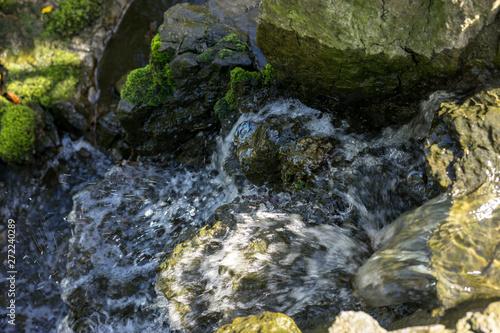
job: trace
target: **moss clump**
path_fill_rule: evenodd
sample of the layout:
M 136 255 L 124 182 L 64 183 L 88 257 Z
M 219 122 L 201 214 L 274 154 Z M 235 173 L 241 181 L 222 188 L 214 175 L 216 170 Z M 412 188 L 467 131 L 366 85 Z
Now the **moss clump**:
M 58 10 L 46 14 L 46 33 L 53 34 L 63 37 L 69 37 L 78 34 L 82 28 L 91 24 L 98 17 L 101 6 L 101 0 L 61 0 L 58 5 Z
M 262 87 L 271 85 L 275 78 L 274 70 L 269 63 L 262 72 L 252 71 L 247 71 L 239 67 L 234 68 L 230 73 L 230 88 L 224 97 L 218 100 L 214 108 L 214 113 L 219 117 L 227 113 L 228 111 L 236 109 L 237 105 L 237 95 L 241 87 L 241 83 L 251 81 L 255 81 Z
M 239 52 L 242 52 L 248 49 L 248 44 L 241 41 L 235 33 L 233 33 L 228 35 L 219 41 L 217 44 L 218 45 L 226 46 L 227 48 L 235 50 Z
M 274 68 L 273 68 L 271 64 L 267 64 L 263 70 L 261 72 L 262 78 L 262 82 L 263 86 L 269 86 L 275 81 L 276 77 L 276 72 Z
M 0 141 L 0 158 L 4 161 L 10 163 L 22 163 L 29 159 L 32 150 L 34 146 L 37 126 L 37 119 L 36 112 L 26 106 L 20 105 L 11 105 L 0 109 L 1 118 Z
M 214 50 L 210 48 L 206 50 L 198 56 L 198 58 L 201 62 L 205 63 L 209 63 L 212 61 L 212 57 L 213 53 Z
M 170 68 L 168 64 L 168 55 L 157 51 L 161 45 L 160 36 L 157 34 L 153 39 L 151 45 L 151 58 L 150 63 L 143 68 L 135 69 L 128 75 L 127 80 L 121 92 L 121 98 L 132 104 L 145 104 L 155 107 L 164 104 L 167 98 L 175 89 L 175 84 L 172 79 Z
M 76 88 L 81 76 L 81 61 L 76 55 L 70 52 L 38 44 L 33 51 L 18 58 L 13 62 L 6 64 L 9 69 L 9 81 L 7 85 L 7 89 L 13 92 L 21 98 L 23 104 L 30 105 L 34 105 L 38 103 L 45 107 L 51 107 L 55 101 L 69 99 L 76 93 Z
M 224 58 L 228 57 L 232 56 L 233 52 L 232 50 L 228 49 L 223 49 L 219 51 L 220 60 L 221 59 L 226 59 Z
M 158 52 L 159 49 L 161 45 L 161 39 L 159 34 L 156 34 L 151 43 L 151 53 L 152 61 L 158 64 L 166 65 L 167 64 L 169 60 L 169 56 L 165 53 L 161 52 Z

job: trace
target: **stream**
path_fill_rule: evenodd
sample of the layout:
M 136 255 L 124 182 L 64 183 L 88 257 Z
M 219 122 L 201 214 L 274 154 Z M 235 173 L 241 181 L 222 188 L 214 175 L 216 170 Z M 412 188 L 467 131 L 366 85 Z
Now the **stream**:
M 422 102 L 418 116 L 405 126 L 387 128 L 376 134 L 355 134 L 348 125 L 292 99 L 282 99 L 267 105 L 257 112 L 243 114 L 226 136 L 220 136 L 210 164 L 196 167 L 172 163 L 166 167 L 124 162 L 115 165 L 101 152 L 95 160 L 93 145 L 81 139 L 73 140 L 64 135 L 61 150 L 42 167 L 35 171 L 28 167 L 0 166 L 0 216 L 3 221 L 14 219 L 16 224 L 16 328 L 8 324 L 8 317 L 2 315 L 0 327 L 1 332 L 167 332 L 186 329 L 197 332 L 211 331 L 224 321 L 222 313 L 229 312 L 234 316 L 253 314 L 266 310 L 286 312 L 305 328 L 313 328 L 317 320 L 331 321 L 342 309 L 368 309 L 362 305 L 350 286 L 349 278 L 369 256 L 374 234 L 405 212 L 421 205 L 430 198 L 425 179 L 424 139 L 428 132 L 434 112 L 442 101 L 452 97 L 439 90 Z M 316 177 L 313 188 L 285 192 L 252 184 L 239 175 L 227 171 L 226 162 L 233 157 L 235 136 L 244 124 L 258 124 L 285 116 L 293 122 L 299 123 L 310 133 L 335 140 L 337 147 L 325 170 Z M 150 31 L 156 30 L 166 9 L 180 1 L 135 0 L 109 44 L 101 62 L 98 78 L 102 107 L 111 107 L 119 101 L 113 85 L 131 69 L 143 66 L 148 60 Z M 202 282 L 203 302 L 192 316 L 182 319 L 182 312 L 155 291 L 157 276 L 154 268 L 162 263 L 178 244 L 188 240 L 202 227 L 228 216 L 239 222 L 218 248 L 210 253 L 195 251 L 176 267 L 173 288 L 181 289 Z M 265 266 L 264 290 L 259 296 L 251 289 L 235 292 L 228 277 L 220 273 L 221 267 L 237 273 L 242 266 L 255 273 Z M 272 239 L 283 239 L 267 253 L 248 260 L 242 246 L 261 237 L 261 233 Z M 1 243 L 6 245 L 7 226 L 2 224 L 0 230 Z M 383 313 L 377 318 L 383 322 L 395 318 Z M 2 250 L 2 262 L 6 261 L 7 244 Z M 2 281 L 7 280 L 8 274 L 4 269 L 0 274 Z

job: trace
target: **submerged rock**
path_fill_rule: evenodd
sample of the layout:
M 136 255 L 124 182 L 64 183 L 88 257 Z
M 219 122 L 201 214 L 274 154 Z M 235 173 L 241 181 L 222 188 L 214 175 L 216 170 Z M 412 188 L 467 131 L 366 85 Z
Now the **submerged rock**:
M 231 323 L 223 326 L 216 331 L 216 333 L 251 333 L 255 332 L 296 333 L 302 333 L 291 318 L 283 314 L 279 313 L 264 312 L 259 315 L 252 315 L 247 317 L 234 319 Z
M 376 306 L 396 304 L 407 302 L 415 302 L 445 309 L 453 307 L 467 300 L 500 296 L 500 212 L 500 198 L 497 190 L 485 189 L 465 196 L 455 197 L 443 195 L 404 215 L 379 233 L 377 240 L 382 246 L 360 269 L 356 275 L 354 284 L 360 295 L 370 304 Z
M 462 70 L 462 63 L 476 59 L 476 68 L 487 67 L 492 68 L 497 51 L 497 41 L 500 29 L 497 23 L 493 24 L 499 9 L 495 1 L 433 1 L 421 0 L 408 2 L 404 0 L 347 2 L 317 1 L 313 3 L 300 1 L 276 0 L 263 0 L 260 9 L 257 42 L 267 59 L 277 70 L 278 78 L 305 100 L 310 100 L 319 95 L 330 96 L 340 100 L 348 99 L 355 102 L 365 98 L 378 98 L 402 93 L 408 96 L 419 98 L 443 79 L 452 77 Z M 375 121 L 383 115 L 379 113 L 371 119 Z
M 355 299 L 348 286 L 350 274 L 356 270 L 359 260 L 367 253 L 362 243 L 353 240 L 346 235 L 347 231 L 334 225 L 306 226 L 300 215 L 284 213 L 261 211 L 258 203 L 230 204 L 219 208 L 214 215 L 214 223 L 201 229 L 190 239 L 178 245 L 165 262 L 157 268 L 158 277 L 156 290 L 168 299 L 168 313 L 173 328 L 199 332 L 208 331 L 233 318 L 266 311 L 281 312 L 293 317 L 299 326 L 308 317 L 316 317 L 325 311 L 336 312 L 350 303 L 354 307 Z
M 487 182 L 498 182 L 497 173 L 500 168 L 500 89 L 491 89 L 484 90 L 461 102 L 454 102 L 442 103 L 435 116 L 432 128 L 429 134 L 426 146 L 426 157 L 430 176 L 439 184 L 441 188 L 447 190 L 455 195 L 471 193 Z

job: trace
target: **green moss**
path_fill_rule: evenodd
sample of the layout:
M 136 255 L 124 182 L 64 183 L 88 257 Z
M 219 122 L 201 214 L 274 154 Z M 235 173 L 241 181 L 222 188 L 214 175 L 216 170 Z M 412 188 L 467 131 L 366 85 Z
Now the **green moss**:
M 273 81 L 275 76 L 273 68 L 269 64 L 262 72 L 252 71 L 247 71 L 239 67 L 234 68 L 230 73 L 230 87 L 226 95 L 215 104 L 214 113 L 219 117 L 227 113 L 228 111 L 236 109 L 237 105 L 237 96 L 240 89 L 240 83 L 253 80 L 256 81 L 262 86 L 269 86 Z
M 45 14 L 45 21 L 46 33 L 53 34 L 63 37 L 69 37 L 77 34 L 86 26 L 88 26 L 93 23 L 98 16 L 101 9 L 101 0 L 61 0 L 58 5 L 58 9 L 52 12 Z
M 81 70 L 80 59 L 74 54 L 70 52 L 43 45 L 36 45 L 35 49 L 29 53 L 18 58 L 14 61 L 5 65 L 9 68 L 9 80 L 7 84 L 7 89 L 13 92 L 20 97 L 23 104 L 30 105 L 34 105 L 38 103 L 45 107 L 51 107 L 55 101 L 59 100 L 70 99 L 76 92 L 76 88 L 81 76 Z
M 146 104 L 150 106 L 158 106 L 164 103 L 166 99 L 175 89 L 172 80 L 169 66 L 167 65 L 162 69 L 156 69 L 150 63 L 145 67 L 134 70 L 128 75 L 126 84 L 124 86 L 121 93 L 121 98 L 132 104 Z
M 127 76 L 127 80 L 121 92 L 121 98 L 132 104 L 146 104 L 150 106 L 158 106 L 164 104 L 169 95 L 175 90 L 175 84 L 172 79 L 170 68 L 168 64 L 168 55 L 158 52 L 161 43 L 160 36 L 157 34 L 153 39 L 151 45 L 151 52 L 152 54 L 150 63 L 143 68 L 135 69 Z
M 212 60 L 213 51 L 215 51 L 211 48 L 206 50 L 198 56 L 198 58 L 201 62 L 206 63 L 210 63 Z
M 248 49 L 248 44 L 241 41 L 235 33 L 233 33 L 228 35 L 219 41 L 217 45 L 221 45 L 240 52 L 244 51 Z
M 161 45 L 161 39 L 159 34 L 156 34 L 151 43 L 151 52 L 152 62 L 156 63 L 160 65 L 165 65 L 167 64 L 169 60 L 169 56 L 163 52 L 158 52 L 159 49 Z
M 221 59 L 226 59 L 224 58 L 228 57 L 232 56 L 233 52 L 232 50 L 228 49 L 223 49 L 219 51 L 220 60 Z
M 0 140 L 0 157 L 3 161 L 11 163 L 21 163 L 29 159 L 32 150 L 34 146 L 37 125 L 36 124 L 36 112 L 26 106 L 20 105 L 12 105 L 10 106 L 4 107 L 0 110 L 0 114 L 3 114 L 1 119 Z
M 274 68 L 273 68 L 271 64 L 267 64 L 263 70 L 261 72 L 262 78 L 262 82 L 263 86 L 269 86 L 275 81 L 276 77 L 276 72 Z

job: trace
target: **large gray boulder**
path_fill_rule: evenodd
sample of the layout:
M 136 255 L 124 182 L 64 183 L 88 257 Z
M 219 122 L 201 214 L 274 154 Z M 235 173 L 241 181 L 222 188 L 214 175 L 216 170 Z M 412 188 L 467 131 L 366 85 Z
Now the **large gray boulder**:
M 257 37 L 257 42 L 269 63 L 275 67 L 279 78 L 304 99 L 311 99 L 318 95 L 327 95 L 342 99 L 364 97 L 373 98 L 391 95 L 402 92 L 408 95 L 418 95 L 441 80 L 457 74 L 464 63 L 468 63 L 475 58 L 483 65 L 476 64 L 476 69 L 491 65 L 497 52 L 497 39 L 499 32 L 497 23 L 493 24 L 499 8 L 498 4 L 493 0 L 472 1 L 426 0 L 329 1 L 325 0 L 310 2 L 295 0 L 263 0 L 261 4 Z M 480 38 L 481 42 L 475 47 L 474 42 Z

